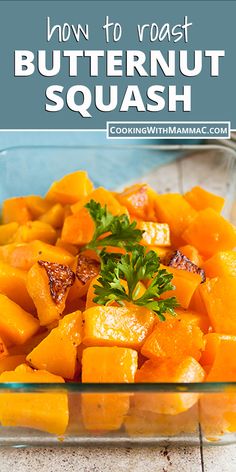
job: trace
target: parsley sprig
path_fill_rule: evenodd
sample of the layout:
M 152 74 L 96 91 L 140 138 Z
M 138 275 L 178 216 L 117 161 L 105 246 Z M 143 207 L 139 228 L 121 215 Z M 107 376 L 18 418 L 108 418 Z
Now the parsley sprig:
M 133 246 L 141 241 L 143 232 L 136 228 L 137 224 L 134 220 L 131 224 L 128 217 L 126 214 L 113 216 L 107 209 L 108 206 L 102 207 L 100 203 L 90 200 L 85 206 L 89 212 L 95 224 L 95 231 L 92 239 L 86 246 L 87 249 L 93 249 L 99 252 L 99 248 L 110 246 L 128 249 L 132 249 Z
M 142 245 L 137 245 L 133 247 L 132 253 L 121 254 L 107 253 L 103 250 L 100 255 L 102 263 L 100 275 L 98 281 L 100 285 L 94 285 L 95 296 L 94 301 L 100 305 L 106 305 L 115 301 L 121 306 L 125 300 L 139 306 L 143 306 L 151 310 L 163 321 L 165 320 L 164 312 L 175 316 L 174 310 L 178 305 L 175 297 L 170 297 L 166 299 L 159 299 L 164 292 L 175 289 L 171 282 L 173 275 L 160 268 L 160 262 L 157 254 L 153 251 L 147 251 Z M 146 280 L 151 282 L 150 283 L 144 294 L 138 297 L 138 282 Z M 127 282 L 126 287 L 123 281 Z

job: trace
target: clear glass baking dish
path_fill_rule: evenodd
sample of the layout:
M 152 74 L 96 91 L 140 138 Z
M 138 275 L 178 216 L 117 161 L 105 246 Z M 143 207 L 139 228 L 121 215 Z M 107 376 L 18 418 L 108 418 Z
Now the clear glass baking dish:
M 211 444 L 228 444 L 236 442 L 236 382 L 228 383 L 144 384 L 81 384 L 77 383 L 55 384 L 0 384 L 0 420 L 3 413 L 3 405 L 7 405 L 8 417 L 18 404 L 18 415 L 22 427 L 0 427 L 0 446 L 55 446 L 99 444 L 139 444 L 146 445 L 161 444 L 196 445 L 201 441 Z M 236 153 L 232 149 L 216 145 L 203 145 L 201 146 L 170 146 L 82 147 L 42 147 L 12 148 L 0 152 L 0 200 L 17 195 L 36 194 L 43 194 L 51 182 L 76 169 L 87 169 L 95 184 L 113 188 L 123 187 L 134 181 L 146 181 L 159 192 L 183 192 L 197 184 L 226 197 L 225 216 L 236 223 Z M 38 426 L 47 424 L 47 415 L 59 415 L 61 402 L 68 402 L 69 422 L 66 432 L 61 435 L 41 431 L 32 427 L 32 413 L 36 417 L 36 411 L 40 412 Z M 172 401 L 179 401 L 190 406 L 186 411 L 176 415 L 164 414 L 152 405 L 171 404 Z

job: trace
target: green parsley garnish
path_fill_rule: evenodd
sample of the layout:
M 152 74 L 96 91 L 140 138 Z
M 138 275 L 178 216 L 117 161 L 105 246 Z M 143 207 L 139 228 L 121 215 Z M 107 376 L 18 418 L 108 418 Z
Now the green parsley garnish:
M 101 268 L 100 277 L 98 281 L 101 285 L 94 285 L 95 295 L 94 302 L 100 305 L 106 305 L 115 300 L 121 306 L 125 300 L 139 306 L 143 306 L 151 310 L 163 321 L 165 320 L 164 313 L 169 313 L 174 316 L 175 314 L 174 309 L 178 306 L 176 298 L 172 297 L 165 299 L 159 299 L 164 292 L 175 289 L 171 282 L 173 275 L 160 268 L 160 262 L 157 254 L 153 251 L 147 251 L 142 245 L 135 245 L 130 253 L 123 254 L 107 253 L 104 249 L 100 255 L 102 263 Z M 143 295 L 138 298 L 138 281 L 150 280 L 150 283 Z M 127 288 L 121 282 L 125 280 L 127 283 Z
M 139 243 L 142 237 L 143 232 L 136 227 L 138 223 L 134 222 L 130 223 L 128 216 L 124 214 L 119 216 L 114 216 L 108 211 L 106 206 L 103 207 L 98 203 L 91 199 L 85 206 L 89 212 L 95 224 L 95 231 L 92 239 L 86 246 L 87 249 L 93 249 L 99 252 L 99 248 L 110 246 L 131 249 L 133 245 Z

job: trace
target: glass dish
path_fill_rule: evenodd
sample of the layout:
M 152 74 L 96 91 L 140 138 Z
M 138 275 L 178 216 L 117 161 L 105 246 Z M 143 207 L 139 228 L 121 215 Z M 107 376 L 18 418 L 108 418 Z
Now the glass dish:
M 0 427 L 0 446 L 55 446 L 99 444 L 108 444 L 127 445 L 134 444 L 149 445 L 158 444 L 197 445 L 201 441 L 211 444 L 227 444 L 236 442 L 236 382 L 223 383 L 145 384 L 81 384 L 77 383 L 55 384 L 0 384 L 0 419 L 3 411 L 3 405 L 7 405 L 9 425 L 15 416 L 11 411 L 16 411 L 21 424 L 25 427 Z M 117 189 L 135 181 L 146 181 L 158 192 L 184 192 L 195 185 L 200 185 L 225 197 L 226 201 L 224 212 L 225 216 L 236 223 L 236 155 L 234 150 L 223 146 L 210 145 L 194 146 L 177 146 L 169 146 L 85 147 L 42 147 L 12 148 L 0 152 L 0 200 L 17 195 L 36 194 L 43 194 L 51 182 L 76 169 L 87 169 L 95 184 Z M 49 415 L 60 415 L 59 406 L 68 401 L 69 424 L 65 434 L 53 434 L 32 428 L 32 415 L 38 411 L 45 427 Z M 182 410 L 187 409 L 181 413 L 172 415 L 166 413 L 166 404 L 170 409 L 173 403 L 181 405 Z

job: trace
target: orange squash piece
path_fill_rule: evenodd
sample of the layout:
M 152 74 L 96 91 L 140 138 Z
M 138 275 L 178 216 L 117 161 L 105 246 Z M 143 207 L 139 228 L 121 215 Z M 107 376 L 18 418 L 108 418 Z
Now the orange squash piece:
M 197 405 L 194 405 L 193 407 L 181 413 L 174 415 L 159 414 L 148 411 L 140 410 L 133 408 L 130 409 L 125 419 L 125 429 L 129 436 L 134 437 L 158 437 L 162 436 L 166 437 L 173 436 L 178 436 L 181 434 L 198 434 L 199 426 L 199 418 Z
M 197 312 L 189 309 L 185 310 L 178 308 L 174 310 L 176 314 L 175 319 L 183 321 L 188 324 L 199 327 L 200 329 L 203 333 L 207 333 L 209 329 L 210 323 L 210 321 L 206 313 Z
M 50 188 L 46 196 L 46 199 L 51 202 L 64 204 L 73 204 L 77 202 L 85 197 L 93 191 L 93 185 L 88 177 L 87 172 L 83 171 L 77 171 L 62 177 L 59 181 L 55 181 Z
M 78 254 L 72 267 L 75 274 L 75 281 L 69 292 L 68 297 L 69 302 L 80 298 L 86 295 L 91 282 L 99 273 L 100 269 L 100 262 L 91 257 L 87 256 L 85 252 Z
M 54 321 L 60 319 L 65 308 L 65 304 L 69 289 L 74 283 L 75 276 L 70 267 L 65 265 L 43 261 L 38 261 L 29 271 L 27 279 L 27 289 L 35 304 L 40 322 L 41 327 L 42 326 L 48 325 Z
M 142 221 L 144 222 L 142 222 L 138 224 L 138 228 L 144 232 L 142 238 L 141 243 L 146 246 L 152 245 L 155 246 L 168 247 L 171 245 L 170 238 L 170 230 L 169 225 L 164 223 L 148 222 Z
M 114 215 L 120 215 L 126 213 L 127 215 L 127 211 L 125 207 L 120 204 L 110 191 L 102 187 L 100 187 L 96 189 L 86 197 L 74 205 L 71 206 L 72 214 L 76 213 L 82 209 L 90 200 L 93 200 L 101 204 L 102 207 L 107 206 L 108 211 Z
M 173 278 L 171 282 L 175 288 L 174 290 L 165 292 L 161 297 L 165 299 L 169 297 L 175 296 L 180 306 L 184 308 L 188 308 L 192 297 L 195 291 L 200 284 L 202 280 L 200 275 L 198 274 L 174 268 L 168 266 L 168 267 L 163 266 L 167 271 L 173 274 Z
M 27 276 L 26 272 L 17 268 L 11 267 L 12 266 L 1 261 L 0 262 L 0 293 L 4 294 L 27 311 L 34 312 L 35 308 L 32 300 L 26 288 Z
M 5 344 L 2 338 L 1 337 L 0 335 L 0 361 L 5 358 L 8 354 L 8 352 Z
M 179 248 L 179 251 L 183 254 L 192 262 L 199 267 L 202 267 L 203 263 L 202 258 L 198 251 L 194 246 L 188 245 L 184 245 Z
M 137 352 L 131 349 L 116 347 L 90 347 L 83 350 L 82 363 L 82 382 L 95 382 L 102 383 L 106 382 L 111 383 L 133 383 L 137 367 Z M 90 394 L 82 394 L 82 413 L 85 428 L 89 430 L 103 430 L 107 431 L 116 430 L 120 428 L 127 413 L 129 408 L 129 394 L 116 393 L 108 394 Z
M 29 196 L 24 197 L 25 202 L 28 208 L 33 219 L 39 218 L 42 214 L 46 213 L 51 207 L 53 205 L 42 197 L 37 195 L 31 195 Z
M 142 355 L 150 359 L 159 360 L 172 359 L 177 362 L 181 362 L 185 357 L 189 356 L 193 357 L 197 360 L 199 360 L 201 356 L 201 351 L 203 350 L 204 346 L 203 334 L 199 327 L 180 319 L 172 319 L 165 320 L 165 322 L 157 321 L 154 329 L 145 341 L 141 349 Z
M 173 194 L 169 194 L 157 195 L 155 199 L 155 206 L 157 219 L 159 222 L 166 223 L 170 226 L 171 233 L 174 244 L 178 245 L 178 246 L 182 245 L 182 240 L 181 236 L 183 232 L 189 225 L 196 215 L 196 211 L 192 207 L 184 198 L 181 194 Z
M 20 225 L 16 222 L 10 222 L 12 223 L 4 224 L 0 225 L 0 245 L 4 245 L 8 244 L 11 239 L 17 230 L 19 226 Z
M 23 355 L 17 354 L 19 355 L 10 355 L 6 357 L 0 359 L 0 374 L 1 374 L 6 371 L 10 371 L 15 370 L 16 367 L 25 362 L 25 358 L 26 356 L 22 354 Z M 1 410 L 1 406 L 0 408 Z
M 52 226 L 47 223 L 40 221 L 31 221 L 23 225 L 19 226 L 19 227 L 12 238 L 11 242 L 21 243 L 25 243 L 30 242 L 35 240 L 39 240 L 45 242 L 49 244 L 54 244 L 57 238 L 57 234 L 55 230 Z
M 54 205 L 49 209 L 49 210 L 39 217 L 39 220 L 50 225 L 54 228 L 57 229 L 62 227 L 64 221 L 65 213 L 64 207 L 59 203 Z M 41 238 L 36 238 L 39 239 Z
M 203 267 L 204 267 L 207 276 L 211 278 L 218 277 L 218 276 L 222 277 L 227 276 L 236 276 L 236 251 L 222 251 L 217 253 L 205 262 Z
M 205 335 L 205 348 L 203 352 L 202 351 L 201 364 L 203 365 L 212 366 L 217 354 L 219 346 L 221 342 L 222 341 L 226 341 L 226 346 L 228 341 L 229 343 L 233 342 L 233 346 L 236 342 L 236 336 L 227 335 L 223 334 L 215 333 L 209 333 Z
M 67 428 L 69 417 L 67 393 L 62 391 L 58 392 L 54 390 L 53 392 L 40 393 L 36 391 L 35 393 L 5 393 L 1 394 L 0 416 L 0 421 L 3 426 L 25 427 L 32 428 L 47 432 L 52 434 L 63 435 Z M 59 383 L 63 384 L 64 380 L 60 377 L 45 371 L 35 371 L 25 364 L 21 364 L 13 371 L 5 372 L 0 375 L 0 383 L 6 382 L 27 383 Z
M 32 215 L 31 215 L 24 197 L 14 197 L 16 198 L 12 198 L 4 200 L 2 208 L 2 223 L 5 224 L 13 222 L 16 222 L 20 224 L 24 224 L 31 220 L 32 219 Z
M 120 204 L 128 209 L 129 213 L 133 216 L 139 218 L 143 220 L 155 221 L 155 214 L 152 196 L 152 193 L 156 193 L 151 189 L 150 189 L 148 185 L 143 183 L 138 183 L 126 188 L 123 192 L 114 194 L 116 197 Z
M 5 246 L 0 247 L 0 259 L 9 264 L 13 267 L 21 269 L 27 271 L 39 260 L 44 260 L 61 264 L 70 265 L 73 263 L 74 259 L 73 255 L 65 249 L 48 244 L 41 241 L 36 240 L 29 243 L 22 243 L 24 244 L 15 243 Z
M 201 294 L 201 285 L 199 285 L 194 292 L 189 305 L 189 308 L 200 314 L 208 316 L 206 307 Z
M 61 238 L 58 238 L 55 245 L 56 247 L 61 248 L 65 250 L 71 254 L 75 256 L 78 254 L 78 248 L 76 246 L 69 243 L 64 242 Z
M 222 277 L 222 278 L 207 280 L 206 283 L 202 284 L 200 288 L 200 292 L 206 307 L 209 318 L 214 331 L 221 334 L 225 334 L 236 335 L 236 319 L 235 315 L 236 311 L 236 277 Z
M 155 315 L 149 310 L 143 307 L 133 306 L 118 307 L 112 306 L 95 306 L 89 309 L 84 312 L 84 319 L 85 319 L 83 343 L 88 346 L 124 346 L 136 349 L 140 348 L 145 339 L 151 331 L 155 320 Z
M 195 210 L 199 211 L 207 208 L 211 208 L 220 213 L 222 211 L 225 201 L 223 197 L 219 196 L 207 191 L 201 187 L 197 186 L 195 186 L 189 191 L 184 194 L 184 197 L 187 201 Z
M 222 393 L 208 394 L 203 395 L 200 402 L 201 424 L 205 434 L 206 435 L 211 437 L 215 435 L 218 436 L 226 432 L 236 432 L 236 394 L 234 389 L 226 388 Z M 206 379 L 207 382 L 236 382 L 236 336 L 231 336 L 229 337 L 222 337 L 220 341 L 216 346 L 216 351 L 213 363 Z
M 228 221 L 211 208 L 207 208 L 207 209 L 200 211 L 184 232 L 182 236 L 186 242 L 196 247 L 200 253 L 209 258 L 217 252 L 227 250 L 232 250 L 236 245 L 236 228 Z
M 72 379 L 75 377 L 76 367 L 77 348 L 82 339 L 82 313 L 78 311 L 67 315 L 60 321 L 58 327 L 52 330 L 47 337 L 44 338 L 28 355 L 26 359 L 32 366 L 38 369 L 43 369 L 67 379 Z
M 195 382 L 201 382 L 204 380 L 205 372 L 198 362 L 193 357 L 187 357 L 179 363 L 177 363 L 171 359 L 166 360 L 161 362 L 157 361 L 149 360 L 144 363 L 140 370 L 137 371 L 135 378 L 135 382 L 162 382 L 178 382 L 182 383 Z M 176 415 L 189 409 L 198 401 L 198 393 L 184 393 L 180 392 L 174 393 L 149 393 L 138 393 L 134 395 L 134 404 L 137 409 L 151 411 L 160 414 L 167 414 Z
M 24 310 L 18 305 L 11 300 L 6 296 L 0 293 L 0 335 L 14 344 L 22 344 L 25 342 L 37 332 L 39 328 L 39 322 L 29 313 Z
M 16 345 L 8 347 L 9 355 L 10 356 L 24 355 L 25 357 L 48 335 L 48 331 L 46 329 L 42 331 L 42 327 L 38 332 L 24 343 L 20 345 Z
M 64 223 L 62 230 L 61 239 L 63 242 L 68 243 L 74 245 L 84 245 L 90 242 L 93 236 L 95 228 L 94 222 L 90 216 L 88 211 L 86 208 L 82 207 L 76 214 L 70 215 L 65 218 Z

